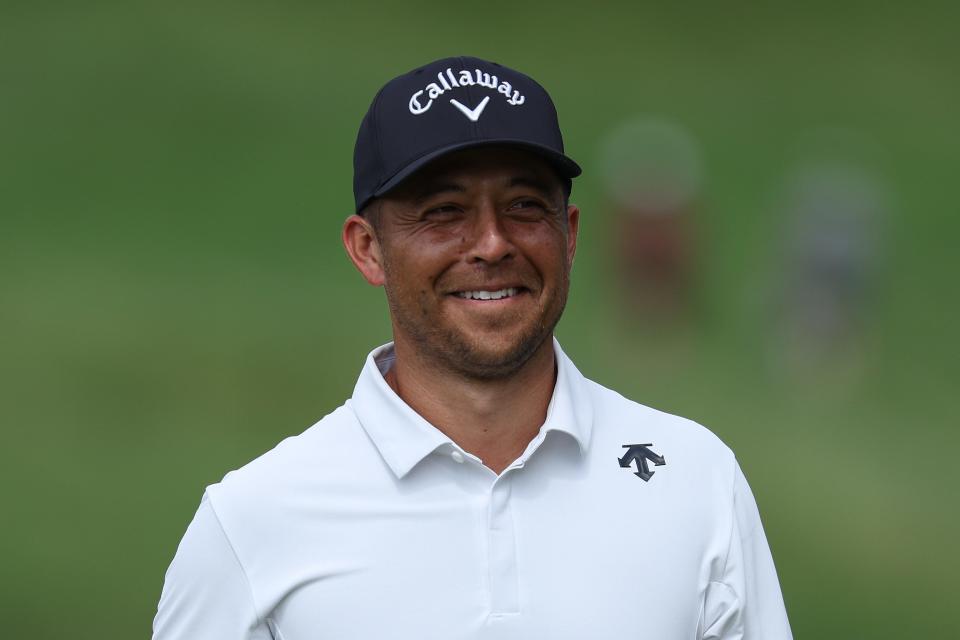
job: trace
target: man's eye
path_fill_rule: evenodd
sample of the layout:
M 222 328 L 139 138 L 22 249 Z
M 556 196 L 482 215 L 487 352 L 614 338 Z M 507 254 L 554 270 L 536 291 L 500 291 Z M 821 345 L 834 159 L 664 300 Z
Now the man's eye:
M 446 219 L 454 217 L 460 213 L 460 209 L 454 205 L 440 205 L 442 206 L 432 207 L 424 212 L 424 217 L 431 219 Z
M 542 216 L 546 208 L 541 201 L 533 199 L 522 199 L 511 204 L 508 208 L 508 212 L 516 216 L 533 218 Z

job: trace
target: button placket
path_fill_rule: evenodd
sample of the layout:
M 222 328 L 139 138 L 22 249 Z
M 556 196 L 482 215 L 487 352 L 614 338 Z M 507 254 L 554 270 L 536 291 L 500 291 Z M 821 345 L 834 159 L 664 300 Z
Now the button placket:
M 508 472 L 495 480 L 491 488 L 488 519 L 489 581 L 491 615 L 499 615 L 519 612 L 519 582 L 516 552 L 516 542 L 513 516 L 510 498 L 512 485 L 511 474 Z

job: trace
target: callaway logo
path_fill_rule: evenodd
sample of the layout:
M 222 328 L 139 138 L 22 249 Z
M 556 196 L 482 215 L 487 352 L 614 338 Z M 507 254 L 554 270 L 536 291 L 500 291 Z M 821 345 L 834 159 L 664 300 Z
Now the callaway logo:
M 508 82 L 504 80 L 500 81 L 497 76 L 482 72 L 479 68 L 473 71 L 463 70 L 455 72 L 449 67 L 445 71 L 437 74 L 438 82 L 430 82 L 424 89 L 416 91 L 411 95 L 408 105 L 410 112 L 416 116 L 429 110 L 434 101 L 445 93 L 464 86 L 480 86 L 495 90 L 504 96 L 508 104 L 516 106 L 524 103 L 525 97 Z M 470 120 L 476 122 L 491 98 L 487 95 L 476 108 L 471 109 L 455 99 L 450 99 L 450 103 L 458 109 Z M 426 101 L 422 101 L 425 93 Z

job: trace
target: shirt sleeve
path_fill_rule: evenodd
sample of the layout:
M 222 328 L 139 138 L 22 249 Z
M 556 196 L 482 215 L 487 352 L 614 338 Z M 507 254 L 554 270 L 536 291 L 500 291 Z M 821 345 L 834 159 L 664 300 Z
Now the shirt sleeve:
M 173 561 L 167 571 L 157 613 L 153 623 L 153 640 L 182 640 L 202 638 L 206 640 L 271 640 L 271 635 L 265 622 L 259 617 L 246 575 L 224 531 L 208 498 L 205 494 L 197 512 L 181 541 Z
M 727 558 L 722 573 L 708 585 L 705 597 L 702 623 L 705 630 L 701 637 L 706 640 L 793 640 L 774 564 L 763 529 L 755 500 L 740 467 L 736 464 L 733 491 L 733 522 Z

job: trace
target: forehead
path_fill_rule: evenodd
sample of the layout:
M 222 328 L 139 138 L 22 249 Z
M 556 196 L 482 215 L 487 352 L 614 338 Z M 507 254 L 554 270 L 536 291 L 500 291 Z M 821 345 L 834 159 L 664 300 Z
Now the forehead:
M 517 148 L 491 146 L 472 148 L 448 154 L 429 164 L 406 180 L 391 193 L 390 197 L 403 198 L 412 196 L 439 183 L 459 185 L 466 188 L 482 183 L 500 184 L 508 186 L 517 182 L 539 186 L 549 194 L 562 189 L 562 182 L 549 163 L 536 153 Z

